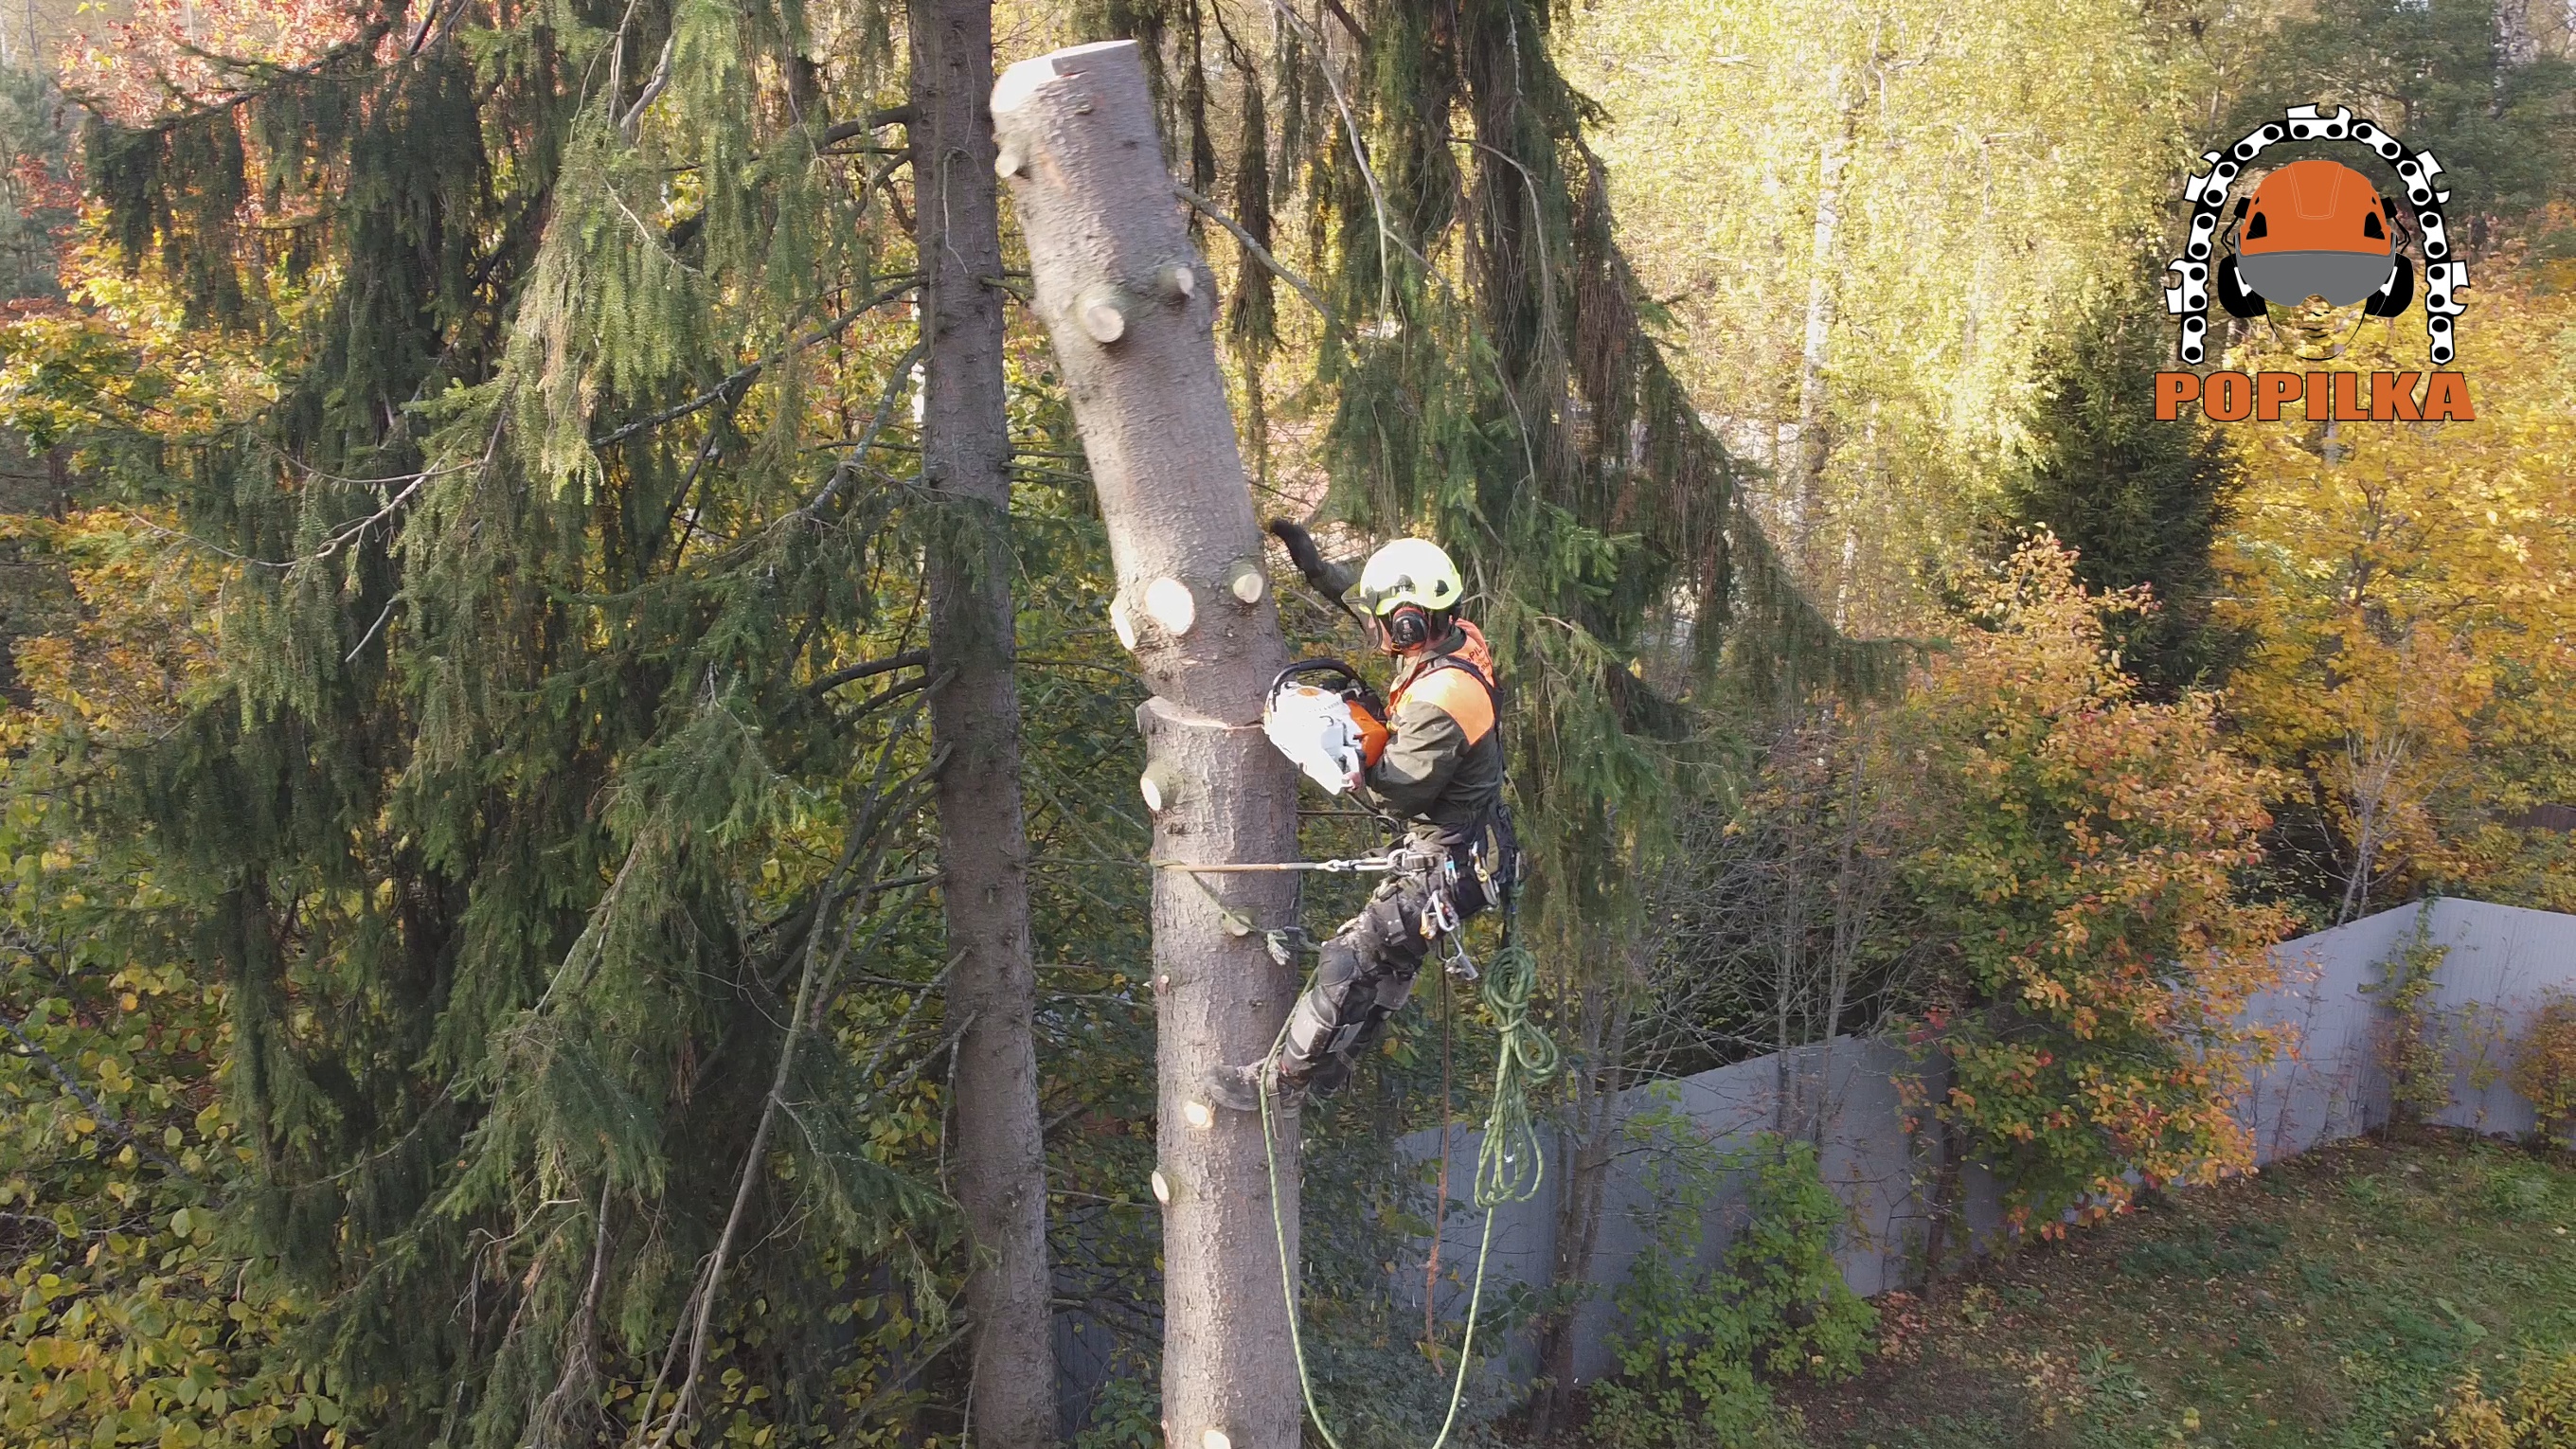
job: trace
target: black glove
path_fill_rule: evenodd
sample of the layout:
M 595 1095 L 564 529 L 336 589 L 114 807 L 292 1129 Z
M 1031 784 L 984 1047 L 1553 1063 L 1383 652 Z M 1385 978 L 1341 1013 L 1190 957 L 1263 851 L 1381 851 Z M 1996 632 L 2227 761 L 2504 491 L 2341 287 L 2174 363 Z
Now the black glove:
M 1294 563 L 1311 584 L 1320 589 L 1324 588 L 1328 577 L 1325 563 L 1310 533 L 1304 527 L 1285 517 L 1276 517 L 1268 521 L 1267 530 L 1282 542 Z
M 1271 518 L 1266 529 L 1281 541 L 1296 566 L 1311 586 L 1342 611 L 1356 619 L 1357 615 L 1341 597 L 1350 585 L 1346 570 L 1337 569 L 1323 558 L 1309 531 L 1289 518 Z

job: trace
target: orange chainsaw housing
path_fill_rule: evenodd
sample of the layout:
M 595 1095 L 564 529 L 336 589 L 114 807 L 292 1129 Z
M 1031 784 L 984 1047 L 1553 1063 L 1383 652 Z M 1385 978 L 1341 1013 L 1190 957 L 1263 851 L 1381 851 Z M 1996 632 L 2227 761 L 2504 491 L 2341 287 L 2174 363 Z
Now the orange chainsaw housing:
M 1390 737 L 1389 725 L 1370 708 L 1367 700 L 1360 698 L 1346 698 L 1345 704 L 1360 739 L 1362 753 L 1366 766 L 1373 769 L 1380 763 Z

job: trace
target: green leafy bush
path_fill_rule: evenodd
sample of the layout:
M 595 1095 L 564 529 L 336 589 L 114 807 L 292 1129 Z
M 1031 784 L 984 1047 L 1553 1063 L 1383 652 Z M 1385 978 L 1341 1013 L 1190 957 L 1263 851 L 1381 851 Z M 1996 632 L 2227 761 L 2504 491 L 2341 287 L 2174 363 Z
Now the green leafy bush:
M 2401 1122 L 2421 1122 L 2452 1105 L 2450 1063 L 2442 1045 L 2441 1023 L 2433 1000 L 2439 971 L 2449 948 L 2435 944 L 2430 937 L 2431 901 L 2420 907 L 2414 933 L 2385 964 L 2381 980 L 2363 985 L 2363 993 L 2382 997 L 2390 1013 L 2380 1024 L 2378 1055 L 2388 1079 L 2392 1117 Z
M 1686 1444 L 1698 1449 L 1745 1449 L 1780 1441 L 1772 1397 L 1763 1379 L 1804 1375 L 1828 1382 L 1855 1374 L 1877 1324 L 1876 1310 L 1848 1289 L 1833 1256 L 1834 1236 L 1846 1213 L 1820 1177 L 1815 1147 L 1767 1135 L 1749 1155 L 1683 1150 L 1659 1161 L 1650 1179 L 1661 1208 L 1653 1240 L 1613 1299 L 1628 1326 L 1616 1343 L 1620 1374 L 1591 1388 L 1592 1436 L 1611 1449 L 1651 1449 Z M 1694 1267 L 1702 1211 L 1728 1176 L 1750 1172 L 1747 1225 L 1713 1271 Z M 1632 1133 L 1672 1127 L 1663 1120 L 1632 1128 Z
M 2576 998 L 2553 991 L 2534 1014 L 2515 1047 L 2510 1079 L 2514 1090 L 2534 1104 L 2537 1136 L 2544 1140 L 2562 1139 L 2576 1120 Z

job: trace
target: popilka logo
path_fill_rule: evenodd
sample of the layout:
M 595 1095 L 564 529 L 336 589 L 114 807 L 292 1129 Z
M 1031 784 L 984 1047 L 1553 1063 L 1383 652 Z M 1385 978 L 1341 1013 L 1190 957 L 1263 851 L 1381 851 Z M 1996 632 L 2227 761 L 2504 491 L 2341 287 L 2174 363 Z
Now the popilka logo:
M 2204 154 L 2210 170 L 2190 178 L 2184 195 L 2194 209 L 2184 254 L 2167 264 L 2178 283 L 2165 289 L 2167 311 L 2180 319 L 2179 361 L 2203 362 L 2211 289 L 2228 315 L 2251 320 L 2286 311 L 2295 330 L 2309 339 L 2352 334 L 2367 317 L 2399 317 L 2415 299 L 2415 261 L 2407 255 L 2407 211 L 2358 170 L 2329 159 L 2303 159 L 2273 169 L 2228 212 L 2230 190 L 2260 153 L 2282 142 L 2341 141 L 2394 168 L 2413 218 L 2412 230 L 2423 261 L 2425 326 L 2430 361 L 2438 368 L 2455 357 L 2454 320 L 2465 308 L 2458 294 L 2469 287 L 2466 265 L 2452 256 L 2441 210 L 2451 194 L 2434 183 L 2443 168 L 2429 151 L 2412 152 L 2399 138 L 2343 107 L 2327 117 L 2313 104 L 2287 108 L 2282 122 L 2263 124 L 2228 149 Z M 2278 420 L 2282 404 L 2298 398 L 2311 421 L 2473 420 L 2466 376 L 2456 372 L 2374 372 L 2366 403 L 2354 372 L 2164 373 L 2156 375 L 2156 417 L 2170 421 L 2194 398 L 2212 421 Z

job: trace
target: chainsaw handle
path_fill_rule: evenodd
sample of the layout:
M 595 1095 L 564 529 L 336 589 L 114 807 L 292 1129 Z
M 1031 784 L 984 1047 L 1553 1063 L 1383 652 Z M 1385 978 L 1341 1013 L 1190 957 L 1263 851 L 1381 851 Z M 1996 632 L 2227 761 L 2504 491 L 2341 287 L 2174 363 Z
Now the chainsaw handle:
M 1387 712 L 1383 698 L 1352 665 L 1338 658 L 1315 656 L 1294 661 L 1275 676 L 1265 696 L 1276 693 L 1282 685 L 1293 679 L 1316 677 L 1336 681 L 1326 687 L 1356 699 L 1383 721 Z

